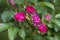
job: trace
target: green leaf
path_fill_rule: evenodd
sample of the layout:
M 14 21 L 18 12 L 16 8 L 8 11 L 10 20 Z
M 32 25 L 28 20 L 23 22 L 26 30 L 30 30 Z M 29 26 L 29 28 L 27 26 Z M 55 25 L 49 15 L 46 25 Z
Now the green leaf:
M 36 0 L 29 0 L 32 2 L 36 4 L 37 4 L 38 1 Z
M 11 20 L 13 17 L 13 12 L 9 11 L 4 11 L 1 17 L 2 17 L 3 22 L 5 22 Z
M 10 27 L 8 30 L 8 36 L 9 40 L 14 40 L 17 34 L 18 29 L 14 27 Z
M 58 0 L 53 0 L 54 5 L 57 1 Z
M 53 28 L 52 23 L 47 23 L 47 25 L 49 28 Z
M 41 37 L 43 36 L 34 34 L 32 36 L 32 40 L 42 40 L 45 39 Z
M 54 40 L 53 37 L 49 37 L 49 40 Z
M 44 8 L 37 5 L 35 6 L 36 8 L 36 10 L 38 14 L 42 14 L 40 13 L 44 12 L 45 9 Z
M 42 6 L 46 6 L 52 8 L 54 10 L 55 9 L 53 4 L 52 4 L 48 2 L 40 2 L 39 5 Z
M 24 2 L 24 0 L 15 0 L 15 3 L 18 4 L 23 4 Z
M 56 19 L 51 19 L 51 21 L 59 27 L 60 27 L 60 21 Z
M 56 18 L 60 18 L 60 14 L 56 14 L 55 17 Z
M 0 4 L 1 2 L 3 0 L 0 0 Z
M 4 23 L 0 23 L 0 32 L 1 32 L 9 28 L 9 25 Z
M 49 40 L 54 40 L 54 38 L 50 36 L 45 37 Z
M 24 40 L 26 35 L 25 30 L 24 29 L 20 29 L 18 32 L 20 37 Z
M 57 25 L 54 25 L 54 29 L 57 33 L 60 29 Z
M 49 36 L 53 34 L 50 29 L 49 31 L 48 29 L 47 34 L 48 36 L 49 34 Z
M 54 40 L 60 40 L 59 36 L 55 34 L 54 36 Z

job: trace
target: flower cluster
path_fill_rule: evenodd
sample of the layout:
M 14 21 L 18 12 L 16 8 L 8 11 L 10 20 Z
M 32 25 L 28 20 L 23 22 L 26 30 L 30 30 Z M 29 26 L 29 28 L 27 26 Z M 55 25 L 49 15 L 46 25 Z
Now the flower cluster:
M 47 31 L 47 26 L 45 24 L 41 23 L 41 19 L 37 13 L 36 12 L 34 7 L 32 6 L 26 6 L 26 8 L 25 9 L 27 13 L 28 11 L 28 14 L 33 14 L 31 16 L 34 26 L 38 26 L 38 30 L 42 33 L 46 33 Z M 26 16 L 24 12 L 17 12 L 14 17 L 16 21 L 17 20 L 21 22 L 25 20 Z M 47 14 L 46 16 L 46 20 L 50 20 L 50 15 Z

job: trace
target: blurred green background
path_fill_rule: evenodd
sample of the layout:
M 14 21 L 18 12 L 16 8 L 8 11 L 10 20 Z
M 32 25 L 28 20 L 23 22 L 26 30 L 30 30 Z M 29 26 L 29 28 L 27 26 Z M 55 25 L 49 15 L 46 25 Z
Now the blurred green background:
M 45 1 L 53 3 L 55 7 L 55 12 L 56 14 L 60 13 L 60 0 L 38 0 L 41 1 Z M 0 2 L 0 24 L 2 22 L 1 15 L 2 11 L 6 10 L 6 6 L 7 6 L 4 1 L 5 0 L 2 0 L 2 5 Z M 6 31 L 0 32 L 0 40 L 8 40 L 7 31 L 8 30 L 4 30 Z M 20 40 L 19 35 L 18 37 L 17 35 L 16 40 Z

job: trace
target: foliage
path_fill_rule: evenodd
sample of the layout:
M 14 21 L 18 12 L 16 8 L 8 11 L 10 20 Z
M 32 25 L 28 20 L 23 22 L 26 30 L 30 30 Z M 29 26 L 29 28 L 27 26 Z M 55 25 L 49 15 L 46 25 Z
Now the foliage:
M 17 35 L 18 36 L 19 34 L 20 40 L 60 40 L 60 4 L 59 4 L 60 0 L 15 0 L 13 1 L 14 3 L 10 2 L 10 0 L 0 0 L 0 14 L 1 16 L 0 16 L 0 20 L 2 20 L 2 22 L 0 23 L 0 32 L 4 31 L 4 30 L 7 30 L 7 32 L 8 34 L 7 35 L 8 35 L 8 38 L 9 40 L 15 40 Z M 32 11 L 31 10 L 28 10 L 28 12 L 26 11 L 26 6 L 30 5 L 30 6 L 33 6 L 33 8 L 30 8 L 33 9 L 35 13 L 36 12 L 38 14 L 38 17 L 39 17 L 38 20 L 41 20 L 41 23 L 45 24 L 47 27 L 46 29 L 47 31 L 44 33 L 41 32 L 40 30 L 38 30 L 38 26 L 34 26 L 35 23 L 32 22 L 35 22 L 36 20 L 34 20 L 34 18 L 31 17 L 31 15 L 30 15 Z M 16 13 L 20 12 L 20 11 L 23 11 L 25 14 L 26 15 L 26 19 L 21 19 L 22 21 L 17 20 L 14 18 Z M 46 14 L 49 14 L 51 18 L 50 18 L 50 20 L 47 20 L 47 17 L 45 17 L 46 16 Z M 21 15 L 18 15 L 18 16 L 21 16 Z M 35 21 L 32 21 L 32 19 Z M 39 19 L 39 18 L 41 18 Z M 34 9 L 35 9 L 35 10 Z M 30 11 L 31 11 L 31 12 Z M 36 17 L 37 17 L 37 16 Z M 49 18 L 49 17 L 48 17 Z M 19 19 L 19 18 L 18 18 Z M 40 21 L 39 22 L 40 22 Z M 42 28 L 43 28 L 43 27 Z

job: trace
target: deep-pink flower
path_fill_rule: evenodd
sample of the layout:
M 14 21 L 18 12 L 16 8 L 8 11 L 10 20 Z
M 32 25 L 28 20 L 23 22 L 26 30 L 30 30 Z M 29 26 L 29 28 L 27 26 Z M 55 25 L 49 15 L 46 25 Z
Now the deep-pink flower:
M 36 13 L 35 12 L 32 16 L 32 18 L 34 25 L 35 26 L 39 24 L 41 20 L 39 17 L 40 16 Z
M 26 6 L 26 8 L 25 8 L 28 13 L 34 13 L 35 12 L 35 8 L 32 6 Z
M 50 20 L 51 18 L 50 14 L 46 14 L 46 20 Z
M 25 13 L 23 12 L 17 12 L 14 16 L 15 20 L 17 20 L 21 22 L 25 20 Z
M 45 24 L 41 24 L 38 26 L 38 30 L 42 33 L 46 33 L 47 31 L 47 26 Z

